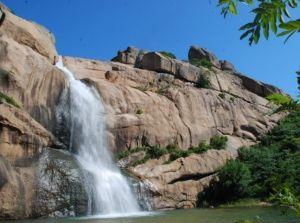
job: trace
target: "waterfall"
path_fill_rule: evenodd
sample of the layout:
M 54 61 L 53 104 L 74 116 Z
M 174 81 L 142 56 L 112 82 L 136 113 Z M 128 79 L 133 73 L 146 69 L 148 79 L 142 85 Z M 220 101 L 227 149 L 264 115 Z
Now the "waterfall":
M 72 72 L 63 65 L 61 56 L 56 66 L 64 72 L 65 76 L 69 82 L 70 88 L 68 104 L 70 111 L 70 139 L 69 146 L 71 151 L 74 152 L 77 159 L 85 174 L 86 187 L 90 202 L 91 213 L 104 215 L 119 214 L 127 214 L 139 212 L 139 206 L 136 198 L 132 191 L 127 179 L 123 176 L 114 162 L 110 151 L 107 144 L 106 123 L 105 110 L 99 94 L 94 88 L 88 86 L 79 80 L 76 80 Z

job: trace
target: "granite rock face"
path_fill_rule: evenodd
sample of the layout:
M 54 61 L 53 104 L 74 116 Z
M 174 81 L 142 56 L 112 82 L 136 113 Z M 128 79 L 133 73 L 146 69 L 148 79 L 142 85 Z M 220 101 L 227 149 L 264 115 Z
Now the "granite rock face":
M 57 57 L 57 52 L 55 46 L 55 40 L 53 35 L 46 29 L 40 25 L 32 22 L 27 21 L 21 18 L 14 15 L 11 11 L 1 4 L 0 6 L 2 10 L 5 15 L 5 18 L 1 24 L 0 35 L 12 39 L 16 42 L 20 44 L 28 47 L 47 58 L 48 62 L 54 63 Z
M 5 103 L 0 103 L 0 176 L 1 180 L 0 187 L 0 219 L 11 219 L 24 218 L 32 216 L 35 198 L 35 187 L 36 181 L 35 174 L 40 151 L 46 146 L 52 146 L 54 142 L 54 137 L 38 123 L 31 118 L 29 114 L 22 110 L 14 107 Z
M 105 106 L 107 121 L 108 140 L 110 148 L 114 152 L 148 144 L 163 146 L 176 143 L 183 151 L 215 135 L 226 135 L 229 139 L 227 149 L 218 151 L 212 150 L 200 155 L 194 155 L 184 158 L 180 158 L 168 164 L 164 164 L 167 158 L 154 159 L 133 168 L 128 163 L 133 162 L 144 154 L 135 155 L 123 163 L 137 179 L 143 182 L 151 196 L 151 203 L 155 209 L 189 208 L 196 206 L 199 193 L 205 188 L 214 177 L 217 169 L 229 159 L 236 157 L 237 149 L 241 146 L 254 144 L 286 114 L 280 113 L 272 114 L 273 108 L 264 97 L 272 92 L 283 93 L 279 88 L 259 82 L 237 72 L 231 64 L 219 61 L 213 54 L 202 48 L 192 47 L 189 53 L 189 58 L 204 59 L 208 60 L 214 65 L 211 69 L 194 66 L 186 62 L 169 58 L 157 52 L 142 53 L 137 49 L 130 47 L 125 51 L 119 53 L 115 61 L 108 62 L 70 57 L 63 57 L 64 64 L 82 81 L 98 91 Z M 0 219 L 15 219 L 42 216 L 66 216 L 86 214 L 87 202 L 81 170 L 77 165 L 74 156 L 66 151 L 57 151 L 58 148 L 68 148 L 65 141 L 58 143 L 61 138 L 67 138 L 68 130 L 57 131 L 56 109 L 63 92 L 69 88 L 62 72 L 54 66 L 57 56 L 53 37 L 49 31 L 39 25 L 20 18 L 11 13 L 6 7 L 0 5 L 2 12 L 0 31 L 0 90 L 1 94 L 0 103 Z M 199 83 L 205 79 L 210 83 L 208 88 L 200 88 Z
M 177 144 L 184 149 L 197 145 L 200 141 L 208 139 L 214 135 L 219 134 L 227 135 L 229 139 L 229 148 L 234 148 L 255 143 L 259 138 L 260 134 L 272 128 L 282 116 L 281 114 L 270 114 L 272 109 L 267 100 L 250 91 L 246 90 L 241 79 L 237 76 L 220 70 L 209 74 L 214 89 L 196 88 L 193 83 L 184 81 L 171 74 L 159 73 L 152 71 L 139 69 L 120 63 L 106 63 L 76 58 L 65 57 L 64 62 L 69 69 L 73 71 L 78 78 L 95 87 L 99 92 L 106 107 L 108 123 L 109 140 L 112 150 L 116 151 L 146 144 L 165 146 L 169 144 Z M 220 97 L 221 92 L 225 97 Z M 142 109 L 142 113 L 136 112 Z
M 8 10 L 4 9 L 5 17 L 0 29 L 0 91 L 5 94 L 12 97 L 35 119 L 39 122 L 47 129 L 53 132 L 55 128 L 55 107 L 58 102 L 61 92 L 67 85 L 62 72 L 52 65 L 54 63 L 54 59 L 57 55 L 52 36 L 46 29 L 34 23 L 22 19 L 12 14 Z

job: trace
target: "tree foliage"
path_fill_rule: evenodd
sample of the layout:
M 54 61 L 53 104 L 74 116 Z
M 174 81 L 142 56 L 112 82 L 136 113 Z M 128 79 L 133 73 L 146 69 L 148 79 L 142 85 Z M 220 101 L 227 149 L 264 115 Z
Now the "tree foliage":
M 286 36 L 285 42 L 294 34 L 300 31 L 300 19 L 294 19 L 288 10 L 297 8 L 300 0 L 219 0 L 219 6 L 222 7 L 221 13 L 225 18 L 229 12 L 234 15 L 238 15 L 238 5 L 242 3 L 247 5 L 252 8 L 251 13 L 253 13 L 253 20 L 246 24 L 240 27 L 240 29 L 243 33 L 240 38 L 243 39 L 247 37 L 251 46 L 253 43 L 257 44 L 260 38 L 262 33 L 267 40 L 271 31 L 278 36 Z
M 278 106 L 278 107 L 276 110 L 276 112 L 280 111 L 284 111 L 284 110 L 288 111 L 292 111 L 298 109 L 299 107 L 298 101 L 293 100 L 289 95 L 282 94 L 276 93 L 274 93 L 269 95 L 265 98 L 268 100 L 272 103 Z
M 219 181 L 214 183 L 199 196 L 201 200 L 210 204 L 216 204 L 233 201 L 238 199 L 249 198 L 257 198 L 266 200 L 279 192 L 284 194 L 280 196 L 291 197 L 284 189 L 289 188 L 297 198 L 300 196 L 300 111 L 298 108 L 290 114 L 266 135 L 261 138 L 261 143 L 247 148 L 243 148 L 239 149 L 239 155 L 237 159 L 226 164 L 218 173 Z M 282 200 L 287 199 L 282 197 Z M 249 179 L 250 172 L 250 181 Z
M 298 85 L 299 97 L 300 95 L 300 70 L 296 72 L 297 74 L 297 79 Z

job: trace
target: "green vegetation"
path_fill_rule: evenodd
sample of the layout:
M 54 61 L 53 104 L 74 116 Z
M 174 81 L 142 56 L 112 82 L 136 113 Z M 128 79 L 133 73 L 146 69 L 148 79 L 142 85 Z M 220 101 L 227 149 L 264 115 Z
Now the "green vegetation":
M 141 86 L 133 87 L 139 90 L 144 92 L 149 90 L 149 86 L 145 85 Z
M 226 165 L 219 170 L 218 175 L 219 180 L 216 180 L 211 183 L 210 187 L 206 189 L 203 193 L 199 194 L 199 206 L 214 205 L 218 205 L 224 203 L 233 202 L 248 195 L 249 185 L 251 182 L 251 173 L 249 169 L 245 164 L 238 160 L 229 160 Z
M 201 88 L 210 88 L 211 86 L 211 85 L 210 81 L 208 77 L 204 75 L 200 75 L 200 76 L 196 83 L 195 84 L 196 87 Z
M 227 144 L 228 138 L 225 136 L 221 136 L 215 135 L 217 136 L 213 136 L 210 140 L 210 146 L 211 148 L 220 150 L 221 149 L 225 149 Z
M 290 96 L 277 93 L 273 93 L 265 98 L 276 105 L 280 106 L 279 107 L 276 111 L 290 110 L 294 110 L 298 108 L 296 107 L 299 107 L 298 102 L 293 100 Z
M 136 112 L 136 114 L 143 114 L 144 113 L 143 109 L 138 109 Z
M 206 152 L 210 149 L 211 149 L 210 145 L 209 145 L 205 143 L 207 142 L 203 141 L 199 143 L 197 147 L 192 147 L 188 150 L 191 151 L 193 153 L 200 154 Z
M 300 216 L 300 201 L 291 191 L 288 187 L 284 187 L 281 191 L 276 194 L 272 196 L 271 196 L 270 200 L 283 207 L 284 209 L 281 211 L 285 214 L 287 214 L 288 210 L 292 210 L 295 211 L 296 215 Z
M 222 187 L 220 187 L 221 191 L 216 191 L 220 194 L 219 195 L 223 194 L 223 198 L 227 198 L 230 199 L 235 200 L 241 196 L 247 195 L 248 191 L 248 187 L 251 180 L 251 174 L 249 169 L 246 165 L 239 161 L 237 161 L 229 160 L 227 164 L 221 169 L 220 170 L 218 174 L 219 180 L 219 182 L 222 182 Z
M 9 81 L 11 73 L 5 70 L 0 68 L 0 82 L 5 84 L 8 85 L 9 83 Z
M 299 96 L 298 97 L 300 100 L 300 70 L 296 72 L 297 76 L 297 80 L 298 86 Z
M 0 91 L 0 101 L 3 101 L 7 103 L 12 105 L 17 108 L 21 108 L 21 107 L 13 98 L 6 95 Z
M 238 159 L 230 161 L 219 171 L 218 176 L 221 181 L 214 182 L 204 193 L 200 195 L 202 199 L 209 204 L 217 205 L 223 203 L 235 201 L 239 199 L 250 198 L 256 198 L 266 200 L 282 191 L 287 187 L 294 194 L 297 199 L 300 195 L 300 111 L 298 108 L 280 122 L 281 123 L 261 139 L 261 143 L 247 148 L 241 148 L 239 151 Z
M 165 84 L 161 84 L 157 86 L 156 87 L 154 82 L 150 82 L 147 84 L 143 85 L 134 87 L 134 88 L 144 92 L 149 91 L 162 95 L 166 94 L 171 87 L 174 87 L 174 85 L 170 83 Z
M 219 97 L 223 99 L 225 99 L 225 93 L 222 92 L 218 94 Z
M 160 86 L 155 92 L 156 93 L 162 95 L 166 94 L 170 88 L 171 86 L 171 84 L 168 84 L 164 86 Z
M 130 165 L 135 166 L 144 163 L 150 159 L 156 159 L 166 154 L 169 154 L 169 159 L 165 164 L 169 163 L 179 158 L 183 157 L 187 157 L 191 155 L 192 154 L 200 154 L 206 152 L 210 149 L 224 149 L 226 148 L 227 138 L 226 136 L 214 136 L 210 139 L 210 143 L 209 145 L 207 144 L 203 141 L 198 144 L 198 146 L 192 147 L 191 147 L 187 150 L 182 150 L 176 145 L 169 145 L 165 147 L 155 146 L 151 146 L 147 145 L 145 146 L 141 146 L 127 150 L 119 152 L 116 156 L 117 159 L 122 159 L 134 153 L 142 151 L 145 151 L 145 156 L 141 159 L 134 162 Z
M 223 14 L 225 18 L 228 13 L 235 15 L 238 15 L 237 6 L 240 3 L 246 4 L 254 8 L 251 11 L 254 15 L 253 21 L 250 22 L 240 27 L 240 30 L 244 32 L 240 38 L 243 39 L 248 37 L 250 46 L 254 41 L 255 45 L 259 40 L 262 32 L 266 39 L 270 38 L 269 37 L 270 30 L 279 37 L 282 36 L 286 36 L 285 42 L 294 34 L 300 32 L 300 19 L 292 19 L 291 15 L 288 11 L 288 9 L 294 9 L 298 7 L 299 0 L 246 0 L 219 0 L 219 4 L 222 8 L 221 14 Z
M 159 51 L 159 53 L 168 58 L 172 59 L 176 59 L 176 58 L 175 54 L 174 54 L 170 52 L 163 51 Z
M 195 66 L 200 67 L 204 67 L 210 70 L 212 69 L 212 65 L 211 61 L 210 61 L 207 59 L 194 59 L 196 58 L 189 60 L 189 63 Z
M 257 219 L 255 220 L 238 220 L 234 222 L 236 223 L 263 223 L 261 220 Z
M 246 207 L 253 207 L 262 206 L 266 206 L 269 204 L 266 202 L 262 202 L 261 200 L 254 198 L 247 198 L 243 199 L 240 199 L 236 201 L 230 202 L 232 203 L 227 203 L 219 205 L 220 208 L 229 208 Z

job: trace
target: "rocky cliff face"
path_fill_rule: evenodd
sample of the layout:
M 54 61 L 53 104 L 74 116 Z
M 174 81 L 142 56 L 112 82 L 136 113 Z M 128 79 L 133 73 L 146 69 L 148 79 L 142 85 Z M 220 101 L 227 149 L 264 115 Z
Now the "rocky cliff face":
M 228 61 L 220 61 L 212 54 L 203 48 L 191 47 L 188 59 L 206 60 L 212 65 L 209 69 L 203 66 L 198 67 L 186 62 L 170 58 L 158 52 L 145 52 L 131 47 L 124 51 L 120 51 L 113 62 L 107 62 L 69 57 L 63 57 L 65 65 L 76 74 L 76 77 L 99 91 L 106 108 L 108 137 L 110 147 L 114 152 L 128 149 L 143 145 L 154 145 L 165 146 L 169 144 L 176 144 L 184 150 L 216 135 L 225 135 L 229 138 L 227 150 L 211 150 L 206 153 L 178 159 L 165 165 L 165 157 L 151 160 L 135 167 L 128 167 L 129 171 L 146 185 L 146 190 L 150 194 L 153 207 L 157 209 L 186 208 L 196 207 L 198 195 L 209 183 L 217 169 L 229 159 L 234 158 L 239 147 L 256 143 L 261 135 L 271 129 L 284 114 L 272 114 L 272 108 L 264 97 L 273 92 L 282 92 L 275 87 L 257 81 L 238 73 Z M 56 131 L 57 126 L 55 112 L 63 91 L 68 89 L 68 85 L 61 71 L 54 66 L 57 56 L 53 35 L 43 27 L 15 16 L 1 4 L 0 49 L 0 204 L 0 219 L 19 218 L 42 216 L 78 215 L 86 213 L 86 197 L 80 171 L 73 156 L 67 151 L 56 149 L 63 149 L 59 141 L 68 130 Z
M 40 184 L 44 171 L 49 171 L 49 164 L 43 160 L 43 156 L 59 146 L 54 136 L 56 125 L 55 111 L 61 92 L 68 87 L 63 75 L 53 64 L 57 55 L 52 35 L 44 28 L 39 25 L 24 20 L 11 13 L 8 9 L 1 5 L 2 15 L 0 30 L 0 146 L 0 219 L 21 218 L 48 215 L 55 215 L 57 208 L 69 210 L 69 205 L 62 206 L 56 202 L 62 198 L 58 196 L 47 200 L 42 197 L 53 192 L 48 190 Z M 48 184 L 53 189 L 56 183 L 56 178 L 49 180 Z M 66 175 L 61 184 L 69 181 L 72 176 Z M 58 162 L 59 156 L 55 152 L 52 158 Z M 67 164 L 59 170 L 68 169 Z M 63 196 L 71 191 L 66 191 L 60 194 Z M 78 213 L 85 212 L 80 209 Z M 73 159 L 72 155 L 68 155 Z

